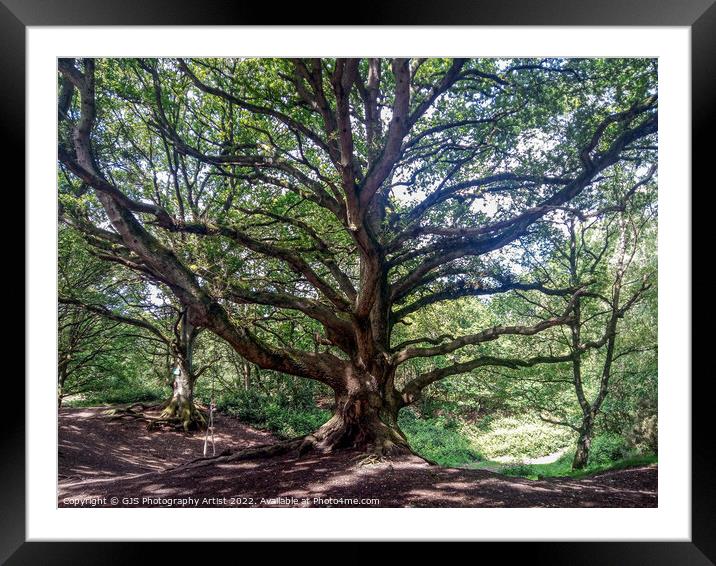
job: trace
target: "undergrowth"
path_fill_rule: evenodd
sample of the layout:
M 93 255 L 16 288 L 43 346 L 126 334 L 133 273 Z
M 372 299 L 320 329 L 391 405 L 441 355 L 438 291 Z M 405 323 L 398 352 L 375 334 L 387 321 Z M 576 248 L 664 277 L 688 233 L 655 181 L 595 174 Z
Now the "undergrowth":
M 250 389 L 221 394 L 216 401 L 217 409 L 246 423 L 261 429 L 270 431 L 283 439 L 291 438 L 308 434 L 314 431 L 327 421 L 331 416 L 329 411 L 316 407 L 312 400 L 300 398 L 284 394 L 277 394 L 268 395 L 259 391 Z
M 411 410 L 405 410 L 400 413 L 399 426 L 406 436 L 411 447 L 419 454 L 429 460 L 444 466 L 458 466 L 481 460 L 482 456 L 472 443 L 460 431 L 458 421 L 449 418 L 439 417 L 426 419 L 418 418 Z

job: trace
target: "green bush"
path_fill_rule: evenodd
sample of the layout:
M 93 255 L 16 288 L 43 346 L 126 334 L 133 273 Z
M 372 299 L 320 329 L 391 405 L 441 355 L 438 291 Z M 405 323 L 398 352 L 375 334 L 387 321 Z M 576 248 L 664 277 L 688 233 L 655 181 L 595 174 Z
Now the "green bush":
M 589 457 L 589 465 L 593 465 L 597 466 L 606 465 L 619 461 L 631 455 L 626 441 L 623 437 L 613 434 L 603 434 L 595 437 L 592 441 Z
M 631 426 L 627 430 L 625 435 L 629 446 L 636 452 L 641 453 L 656 453 L 658 449 L 658 428 L 657 401 L 655 398 L 647 397 L 639 401 Z
M 406 436 L 413 450 L 427 459 L 443 466 L 457 466 L 483 459 L 468 439 L 459 431 L 459 423 L 454 419 L 443 417 L 439 417 L 427 419 L 418 418 L 411 410 L 405 410 L 400 413 L 399 420 L 399 426 Z
M 642 453 L 656 453 L 658 449 L 658 419 L 657 415 L 650 415 L 636 422 L 633 426 L 627 433 L 627 443 L 636 451 Z

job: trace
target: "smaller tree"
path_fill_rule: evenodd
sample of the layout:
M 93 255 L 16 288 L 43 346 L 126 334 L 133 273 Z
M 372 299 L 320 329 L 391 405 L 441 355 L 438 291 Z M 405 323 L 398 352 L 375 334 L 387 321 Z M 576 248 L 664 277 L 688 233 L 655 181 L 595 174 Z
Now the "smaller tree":
M 611 276 L 611 294 L 590 293 L 591 297 L 597 301 L 597 308 L 604 307 L 603 333 L 601 337 L 591 343 L 582 341 L 582 329 L 588 322 L 588 317 L 583 316 L 581 301 L 575 305 L 575 315 L 570 325 L 573 380 L 576 396 L 581 409 L 582 415 L 574 460 L 572 465 L 573 469 L 582 469 L 587 466 L 595 421 L 607 396 L 614 363 L 616 359 L 629 354 L 629 350 L 617 352 L 617 329 L 620 321 L 650 287 L 645 277 L 637 288 L 629 292 L 627 288 L 626 274 L 637 249 L 637 233 L 634 225 L 623 216 L 619 218 L 618 239 L 613 259 L 614 267 Z M 586 391 L 582 374 L 584 366 L 583 359 L 591 348 L 605 348 L 600 364 L 594 364 L 592 369 L 597 387 L 597 391 L 590 402 Z M 580 277 L 576 252 L 577 231 L 573 220 L 570 224 L 570 277 L 576 279 Z M 630 243 L 629 228 L 633 230 Z M 580 236 L 584 241 L 583 227 Z
M 561 300 L 571 300 L 574 308 L 557 343 L 550 346 L 569 349 L 569 362 L 540 368 L 536 374 L 527 372 L 508 377 L 524 384 L 519 393 L 545 422 L 571 428 L 578 435 L 572 468 L 576 470 L 587 467 L 596 422 L 602 411 L 615 373 L 626 373 L 616 366 L 634 362 L 634 356 L 654 353 L 656 346 L 643 335 L 636 342 L 624 336 L 636 324 L 622 325 L 622 321 L 639 305 L 652 287 L 654 253 L 648 252 L 655 236 L 652 209 L 648 204 L 627 211 L 627 206 L 638 187 L 633 187 L 621 200 L 621 205 L 586 213 L 569 210 L 557 218 L 550 238 L 563 240 L 563 245 L 556 247 L 556 255 L 547 259 L 554 284 L 560 279 L 567 280 L 569 287 L 582 289 L 578 296 L 568 295 Z M 552 302 L 539 305 L 547 318 L 558 307 Z M 533 255 L 529 260 L 533 267 L 542 262 Z M 525 300 L 538 304 L 539 298 L 524 296 Z M 639 186 L 647 182 L 652 177 L 652 171 Z M 570 394 L 578 407 L 569 401 Z
M 160 288 L 148 285 L 134 274 L 122 270 L 125 277 L 120 281 L 115 278 L 111 283 L 111 293 L 108 289 L 104 293 L 90 292 L 85 287 L 80 294 L 77 288 L 66 288 L 59 293 L 60 313 L 69 310 L 82 320 L 103 321 L 125 328 L 130 327 L 141 331 L 140 336 L 152 341 L 157 346 L 159 354 L 169 361 L 164 371 L 169 371 L 172 394 L 166 403 L 159 419 L 150 423 L 154 426 L 164 423 L 181 426 L 185 430 L 204 428 L 205 424 L 204 416 L 194 403 L 194 390 L 197 379 L 209 366 L 196 368 L 193 361 L 195 344 L 200 330 L 188 320 L 186 308 L 179 308 L 166 299 Z M 60 362 L 60 380 L 64 372 L 63 358 Z M 102 348 L 112 348 L 106 343 Z

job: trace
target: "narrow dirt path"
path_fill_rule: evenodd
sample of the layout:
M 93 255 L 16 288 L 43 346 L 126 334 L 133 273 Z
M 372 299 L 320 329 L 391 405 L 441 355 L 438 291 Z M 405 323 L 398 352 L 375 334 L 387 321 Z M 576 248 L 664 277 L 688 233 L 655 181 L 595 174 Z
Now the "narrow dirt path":
M 77 505 L 90 500 L 97 506 L 369 506 L 392 507 L 656 507 L 657 467 L 653 466 L 609 472 L 577 480 L 560 478 L 536 481 L 502 476 L 488 471 L 435 467 L 416 457 L 364 466 L 357 464 L 357 454 L 347 451 L 331 454 L 310 454 L 301 458 L 291 455 L 235 462 L 212 462 L 200 467 L 181 467 L 183 463 L 201 456 L 203 437 L 165 431 L 147 432 L 140 421 L 106 421 L 97 409 L 61 410 L 58 505 Z M 217 452 L 240 449 L 273 441 L 271 435 L 248 427 L 227 416 L 217 418 Z

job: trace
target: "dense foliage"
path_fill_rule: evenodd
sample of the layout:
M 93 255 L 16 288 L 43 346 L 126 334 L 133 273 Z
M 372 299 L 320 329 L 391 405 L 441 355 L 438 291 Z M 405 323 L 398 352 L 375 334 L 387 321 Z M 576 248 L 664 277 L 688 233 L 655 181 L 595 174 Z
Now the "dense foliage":
M 171 396 L 164 415 L 187 427 L 204 423 L 194 401 L 216 398 L 219 409 L 286 437 L 308 435 L 324 449 L 352 446 L 385 454 L 413 449 L 440 463 L 519 462 L 553 453 L 577 468 L 656 452 L 656 138 L 658 115 L 654 59 L 364 59 L 360 60 L 218 59 L 62 59 L 58 72 L 60 248 L 60 398 L 109 401 Z M 97 362 L 75 366 L 89 355 Z

